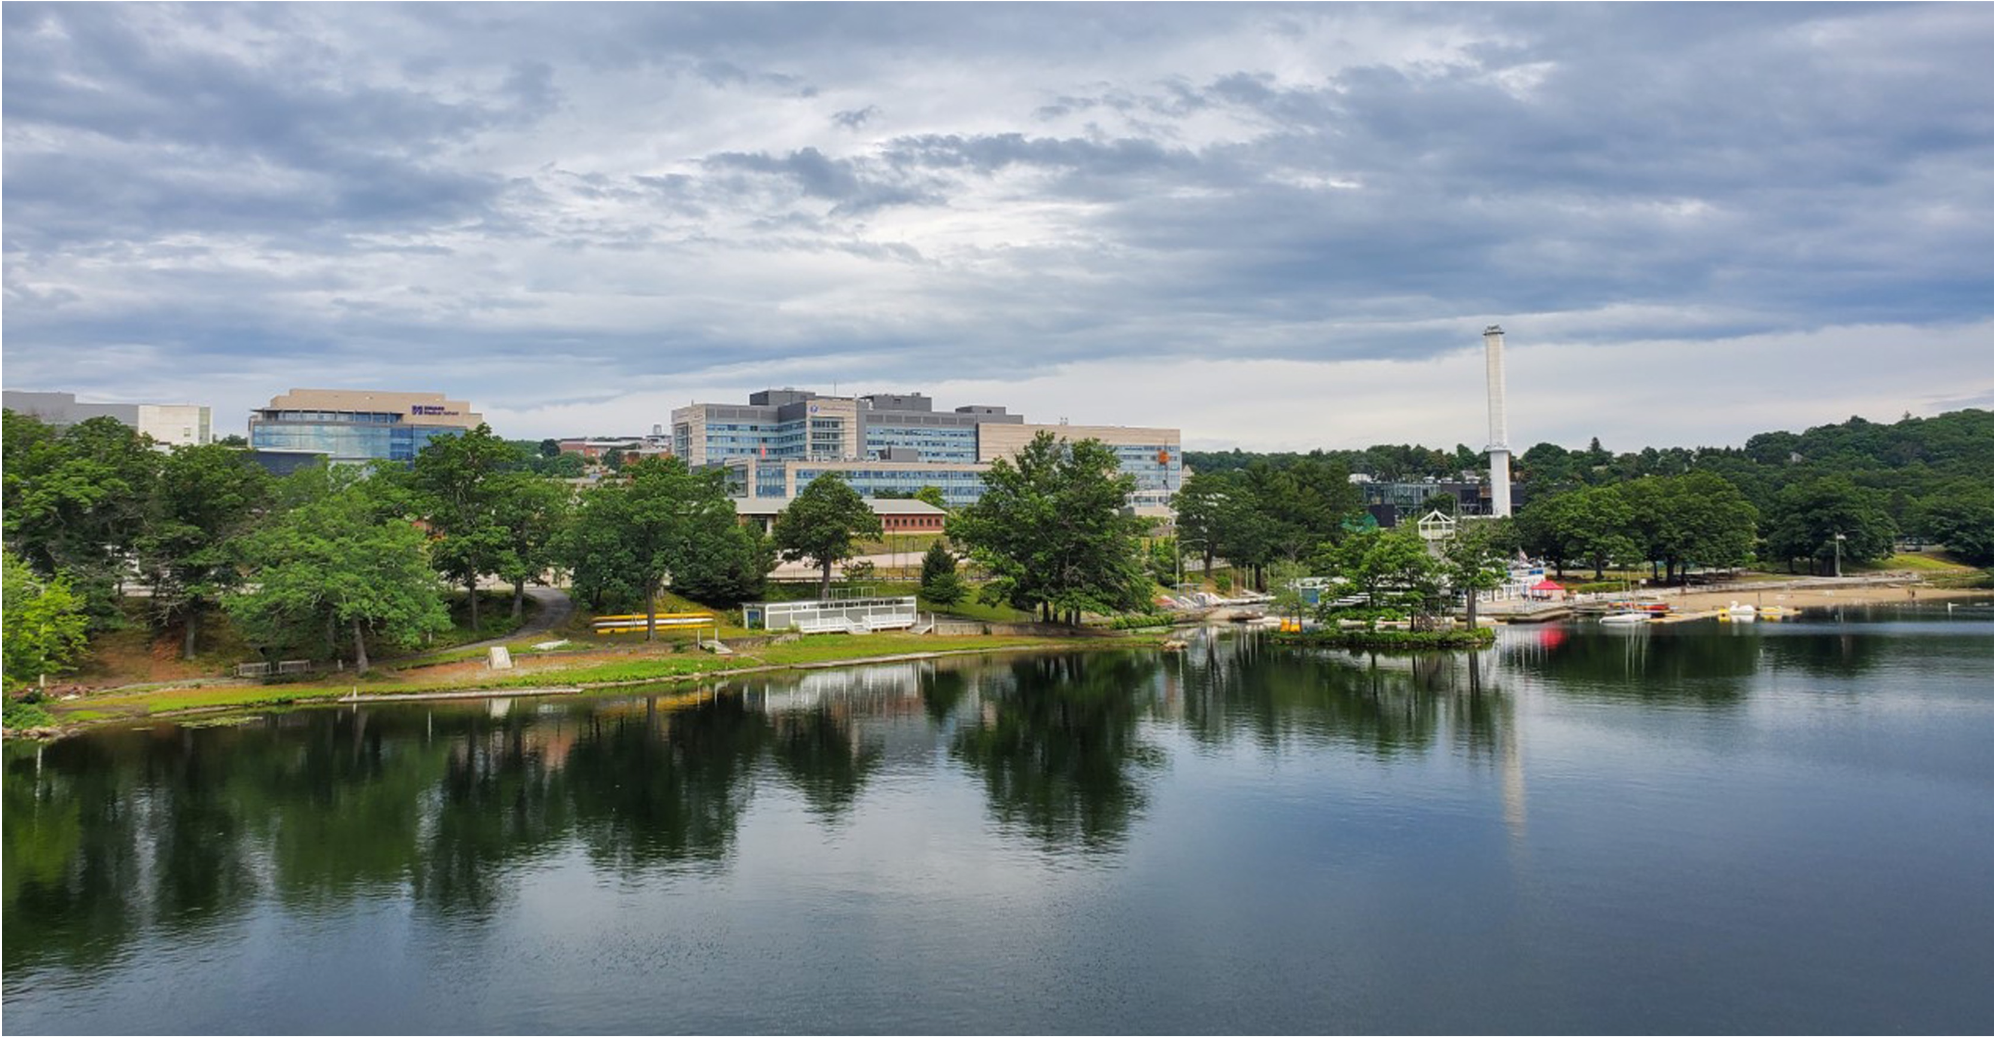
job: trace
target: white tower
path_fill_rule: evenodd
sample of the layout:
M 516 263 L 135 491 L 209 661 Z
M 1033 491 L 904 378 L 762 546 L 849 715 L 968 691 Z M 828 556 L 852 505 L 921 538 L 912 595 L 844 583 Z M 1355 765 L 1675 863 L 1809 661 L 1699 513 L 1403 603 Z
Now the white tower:
M 1489 440 L 1486 450 L 1489 455 L 1492 515 L 1504 517 L 1512 514 L 1510 482 L 1509 448 L 1507 444 L 1504 403 L 1503 330 L 1495 323 L 1484 330 L 1489 418 Z

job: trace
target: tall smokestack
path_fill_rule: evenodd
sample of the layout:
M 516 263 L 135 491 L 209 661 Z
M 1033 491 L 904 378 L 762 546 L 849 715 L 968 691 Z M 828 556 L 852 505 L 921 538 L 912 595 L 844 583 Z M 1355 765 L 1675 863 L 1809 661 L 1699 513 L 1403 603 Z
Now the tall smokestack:
M 1504 517 L 1512 515 L 1509 462 L 1504 403 L 1503 330 L 1495 323 L 1484 330 L 1489 416 L 1489 440 L 1486 450 L 1489 456 L 1492 515 Z

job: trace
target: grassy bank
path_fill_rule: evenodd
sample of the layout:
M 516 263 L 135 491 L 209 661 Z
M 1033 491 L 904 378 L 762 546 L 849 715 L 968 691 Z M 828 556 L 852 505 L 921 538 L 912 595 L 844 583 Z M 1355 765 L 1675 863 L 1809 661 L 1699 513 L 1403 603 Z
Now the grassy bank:
M 863 635 L 836 634 L 803 638 L 732 655 L 666 650 L 632 654 L 614 661 L 522 658 L 520 671 L 462 670 L 425 677 L 426 668 L 357 677 L 334 683 L 204 686 L 199 684 L 87 697 L 47 705 L 57 724 L 67 729 L 178 713 L 267 708 L 332 701 L 342 698 L 473 691 L 612 688 L 632 683 L 698 679 L 716 675 L 866 661 L 915 655 L 928 656 L 1028 649 L 1089 649 L 1150 645 L 1150 640 L 1120 637 L 918 636 L 900 632 Z

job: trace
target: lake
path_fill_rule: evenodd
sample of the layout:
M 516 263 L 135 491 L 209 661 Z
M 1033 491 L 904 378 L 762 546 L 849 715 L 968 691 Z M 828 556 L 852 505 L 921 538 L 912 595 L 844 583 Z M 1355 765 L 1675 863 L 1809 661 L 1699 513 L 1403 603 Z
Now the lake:
M 793 674 L 645 694 L 308 709 L 191 725 L 103 730 L 48 746 L 8 745 L 4 778 L 4 1018 L 8 1032 L 893 1032 L 1989 1033 L 1993 1026 L 1993 624 L 1989 602 L 1822 612 L 1779 623 L 1513 627 L 1480 655 L 1375 656 L 1281 648 L 1247 632 L 1205 632 L 1186 653 L 1011 654 Z

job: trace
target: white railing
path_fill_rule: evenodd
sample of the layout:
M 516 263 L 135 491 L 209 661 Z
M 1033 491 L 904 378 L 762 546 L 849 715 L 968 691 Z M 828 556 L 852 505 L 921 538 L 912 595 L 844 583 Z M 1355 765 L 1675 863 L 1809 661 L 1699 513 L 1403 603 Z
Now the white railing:
M 880 630 L 913 628 L 918 622 L 917 602 L 914 596 L 820 600 L 751 604 L 745 606 L 745 621 L 750 627 L 771 630 L 795 629 L 801 633 L 850 632 L 857 634 Z

